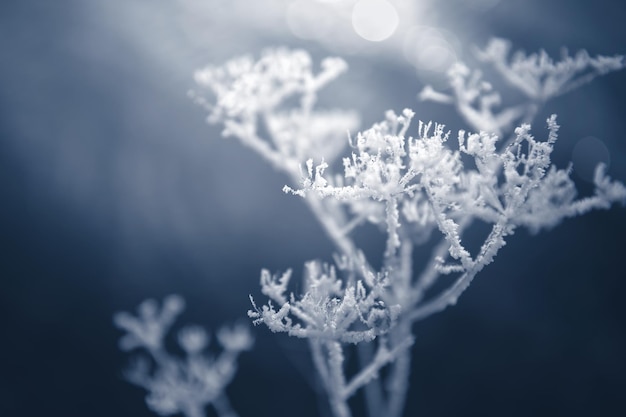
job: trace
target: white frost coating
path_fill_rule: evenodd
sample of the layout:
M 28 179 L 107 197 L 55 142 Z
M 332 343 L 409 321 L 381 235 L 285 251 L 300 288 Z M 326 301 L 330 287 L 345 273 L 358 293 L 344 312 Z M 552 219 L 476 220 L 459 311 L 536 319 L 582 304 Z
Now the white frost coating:
M 413 323 L 455 304 L 479 272 L 493 260 L 520 226 L 534 233 L 556 226 L 567 218 L 626 202 L 626 186 L 606 176 L 606 166 L 598 165 L 594 179 L 595 191 L 589 196 L 578 198 L 569 167 L 556 168 L 550 160 L 560 130 L 555 114 L 547 119 L 547 129 L 531 125 L 539 109 L 551 99 L 579 87 L 597 76 L 624 68 L 623 56 L 591 58 L 585 51 L 554 62 L 545 52 L 509 55 L 510 45 L 503 40 L 494 40 L 477 55 L 525 97 L 522 102 L 503 106 L 501 96 L 480 72 L 458 62 L 449 70 L 450 95 L 426 87 L 420 95 L 422 99 L 455 105 L 470 129 L 451 133 L 440 123 L 416 121 L 413 110 L 388 111 L 382 121 L 354 135 L 358 118 L 355 112 L 314 110 L 318 90 L 347 69 L 344 61 L 334 58 L 323 61 L 317 73 L 307 52 L 276 49 L 265 52 L 258 61 L 248 57 L 235 59 L 220 67 L 209 67 L 196 73 L 196 81 L 212 96 L 208 99 L 195 92 L 191 95 L 209 111 L 209 121 L 224 124 L 224 133 L 242 141 L 290 178 L 283 191 L 302 197 L 337 249 L 336 266 L 317 261 L 307 262 L 300 294 L 290 292 L 291 270 L 277 276 L 264 269 L 261 274 L 261 291 L 269 300 L 257 305 L 252 296 L 249 316 L 255 324 L 308 341 L 313 361 L 334 417 L 351 417 L 349 399 L 359 388 L 366 387 L 365 403 L 369 415 L 401 417 L 408 390 Z M 366 258 L 352 232 L 366 221 L 378 226 L 387 238 L 380 268 Z M 136 335 L 124 343 L 158 348 L 164 330 L 136 325 Z M 463 239 L 466 229 L 478 221 L 489 226 L 489 232 L 478 249 L 468 250 Z M 435 233 L 439 238 L 426 265 L 413 265 L 413 253 Z M 206 342 L 194 328 L 180 338 L 186 352 L 197 352 Z M 246 339 L 217 333 L 222 346 L 243 349 Z M 358 349 L 358 368 L 348 375 L 345 355 L 349 349 Z M 148 323 L 169 323 L 148 306 Z M 458 146 L 449 145 L 450 134 Z
M 551 99 L 567 93 L 586 84 L 601 75 L 624 69 L 626 63 L 623 55 L 591 57 L 584 49 L 572 56 L 564 49 L 560 61 L 554 61 L 544 50 L 528 55 L 520 51 L 511 54 L 511 43 L 505 40 L 494 37 L 483 50 L 476 49 L 476 54 L 479 60 L 493 67 L 510 87 L 526 96 L 527 102 L 516 105 L 507 106 L 500 110 L 495 110 L 502 105 L 500 92 L 495 91 L 490 83 L 484 80 L 480 71 L 471 69 L 461 62 L 454 64 L 448 72 L 449 83 L 452 88 L 452 96 L 437 92 L 430 86 L 426 86 L 419 95 L 419 99 L 454 104 L 459 113 L 474 130 L 494 133 L 502 136 L 516 123 L 531 123 L 541 106 Z

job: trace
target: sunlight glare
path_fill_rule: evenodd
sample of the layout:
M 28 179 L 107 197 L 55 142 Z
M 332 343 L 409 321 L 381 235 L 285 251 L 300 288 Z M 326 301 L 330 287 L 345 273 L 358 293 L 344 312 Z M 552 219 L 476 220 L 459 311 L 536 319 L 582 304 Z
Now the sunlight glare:
M 410 29 L 406 33 L 403 46 L 404 57 L 419 70 L 422 70 L 445 73 L 457 59 L 457 52 L 452 42 L 456 43 L 456 39 L 448 39 L 443 32 L 435 28 L 426 26 L 415 26 Z
M 389 2 L 385 0 L 359 0 L 354 6 L 352 13 L 352 24 L 355 31 L 358 35 L 367 40 L 375 42 L 382 41 L 392 36 L 399 24 L 399 17 L 395 7 Z

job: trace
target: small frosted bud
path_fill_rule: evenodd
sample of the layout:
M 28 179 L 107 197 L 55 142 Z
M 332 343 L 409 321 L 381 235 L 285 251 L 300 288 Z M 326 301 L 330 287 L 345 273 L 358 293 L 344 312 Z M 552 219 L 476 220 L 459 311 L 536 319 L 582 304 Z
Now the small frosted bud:
M 163 305 L 163 309 L 173 314 L 177 314 L 183 311 L 185 306 L 185 301 L 181 296 L 177 295 L 170 295 L 165 298 Z
M 367 319 L 367 323 L 369 327 L 378 331 L 385 332 L 391 327 L 392 321 L 389 313 L 387 310 L 380 308 L 373 308 L 369 313 Z
M 189 354 L 197 354 L 208 346 L 209 340 L 209 336 L 203 328 L 199 326 L 187 326 L 178 333 L 178 340 L 179 344 L 184 351 Z
M 144 301 L 139 305 L 138 310 L 140 314 L 141 317 L 147 318 L 151 318 L 157 316 L 158 306 L 156 301 L 152 299 L 149 299 Z

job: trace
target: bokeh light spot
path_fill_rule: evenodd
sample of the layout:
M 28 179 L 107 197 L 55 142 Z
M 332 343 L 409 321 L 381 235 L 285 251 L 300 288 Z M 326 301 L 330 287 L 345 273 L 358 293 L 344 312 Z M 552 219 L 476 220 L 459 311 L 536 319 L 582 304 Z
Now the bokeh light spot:
M 359 0 L 354 6 L 352 12 L 352 24 L 356 33 L 363 38 L 369 41 L 382 41 L 390 37 L 394 33 L 398 26 L 399 22 L 399 16 L 394 6 L 389 2 L 385 0 Z
M 424 26 L 414 26 L 407 31 L 404 38 L 403 49 L 404 57 L 420 72 L 431 72 L 445 74 L 447 71 L 458 59 L 457 50 L 454 45 L 458 40 L 452 35 L 447 35 L 442 31 L 432 27 Z
M 572 152 L 572 159 L 574 172 L 582 179 L 589 182 L 593 182 L 594 173 L 596 168 L 599 163 L 603 163 L 609 166 L 610 162 L 610 153 L 603 141 L 593 136 L 589 136 L 582 139 L 577 142 Z
M 448 70 L 452 64 L 452 63 L 456 61 L 456 55 L 450 46 L 446 41 L 441 39 L 429 45 L 422 50 L 419 53 L 415 64 L 418 68 L 437 72 L 444 72 Z

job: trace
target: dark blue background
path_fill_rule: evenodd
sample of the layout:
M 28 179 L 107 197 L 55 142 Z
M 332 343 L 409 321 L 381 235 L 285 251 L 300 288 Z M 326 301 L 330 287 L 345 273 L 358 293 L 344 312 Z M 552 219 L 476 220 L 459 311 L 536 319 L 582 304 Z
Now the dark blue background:
M 219 63 L 232 56 L 279 44 L 306 47 L 318 58 L 329 53 L 319 46 L 258 25 L 217 14 L 187 25 L 179 2 L 130 0 L 126 1 L 2 1 L 0 16 L 0 416 L 149 416 L 141 391 L 124 382 L 120 374 L 128 358 L 116 348 L 119 334 L 110 321 L 114 311 L 134 309 L 141 300 L 178 292 L 189 304 L 183 320 L 213 327 L 245 317 L 250 293 L 257 295 L 260 268 L 300 270 L 303 262 L 314 257 L 329 260 L 333 249 L 300 200 L 281 193 L 284 179 L 238 143 L 219 139 L 219 128 L 204 124 L 204 113 L 186 97 L 193 70 L 206 63 Z M 462 297 L 458 305 L 417 325 L 412 382 L 406 416 L 551 416 L 626 415 L 626 320 L 624 251 L 626 232 L 626 209 L 616 208 L 567 221 L 554 230 L 532 237 L 520 231 Z M 505 36 L 527 51 L 544 47 L 554 55 L 562 45 L 604 54 L 626 53 L 625 7 L 615 0 L 565 1 L 505 0 L 482 15 L 440 0 L 440 25 L 455 33 L 465 45 L 483 44 L 490 35 Z M 228 391 L 239 415 L 319 416 L 305 344 L 257 327 L 255 349 L 242 357 L 239 375 Z M 626 72 L 608 76 L 551 103 L 548 112 L 559 112 L 562 129 L 554 159 L 564 167 L 577 140 L 591 134 L 603 140 L 611 152 L 611 175 L 626 182 L 625 132 Z M 433 104 L 419 104 L 414 97 L 423 86 L 409 65 L 371 55 L 346 56 L 352 70 L 336 82 L 339 106 L 359 109 L 365 126 L 377 121 L 387 108 L 413 107 L 419 118 L 448 122 L 453 129 L 463 127 L 450 109 Z

